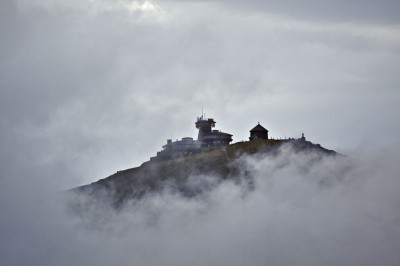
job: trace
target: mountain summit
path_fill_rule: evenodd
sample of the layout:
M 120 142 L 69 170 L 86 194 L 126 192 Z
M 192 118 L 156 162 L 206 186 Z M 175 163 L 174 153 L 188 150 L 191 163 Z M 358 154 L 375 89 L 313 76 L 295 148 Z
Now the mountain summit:
M 167 140 L 167 144 L 163 146 L 163 150 L 139 167 L 132 168 L 120 171 L 108 177 L 87 185 L 72 189 L 72 191 L 89 197 L 95 201 L 106 202 L 116 208 L 122 207 L 126 202 L 140 199 L 148 195 L 161 192 L 166 189 L 187 197 L 193 197 L 206 192 L 211 185 L 215 185 L 225 180 L 230 180 L 234 182 L 243 184 L 251 189 L 253 180 L 251 175 L 243 166 L 241 159 L 247 156 L 269 156 L 273 157 L 281 153 L 282 149 L 288 149 L 293 153 L 314 153 L 319 157 L 336 155 L 335 151 L 326 149 L 317 144 L 307 141 L 303 133 L 301 138 L 273 139 L 268 138 L 268 130 L 259 124 L 250 130 L 249 141 L 238 142 L 230 145 L 233 135 L 212 129 L 215 125 L 215 121 L 211 118 L 206 119 L 201 115 L 195 124 L 199 131 L 198 140 L 188 137 L 178 141 Z M 210 177 L 207 182 L 196 182 L 205 176 Z

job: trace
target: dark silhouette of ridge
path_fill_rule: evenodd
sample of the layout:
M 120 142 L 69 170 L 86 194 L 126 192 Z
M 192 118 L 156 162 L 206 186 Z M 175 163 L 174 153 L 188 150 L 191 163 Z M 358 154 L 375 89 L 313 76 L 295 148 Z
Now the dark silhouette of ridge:
M 307 141 L 303 134 L 302 138 L 278 140 L 274 139 L 253 139 L 252 141 L 240 142 L 226 146 L 222 146 L 192 154 L 174 158 L 157 161 L 155 160 L 143 163 L 141 166 L 120 171 L 108 177 L 87 185 L 75 188 L 70 191 L 87 196 L 91 199 L 90 203 L 106 203 L 117 209 L 123 206 L 127 202 L 131 202 L 141 199 L 146 196 L 161 192 L 166 189 L 170 191 L 178 193 L 185 197 L 192 197 L 200 195 L 208 191 L 209 186 L 217 184 L 226 180 L 230 180 L 234 182 L 243 184 L 252 190 L 253 180 L 251 174 L 247 172 L 241 165 L 240 160 L 244 156 L 276 156 L 281 152 L 281 148 L 285 147 L 289 149 L 294 153 L 313 153 L 318 154 L 321 158 L 325 156 L 334 156 L 338 154 L 335 151 L 326 149 L 317 144 Z M 193 180 L 202 176 L 207 176 L 212 177 L 212 184 L 203 183 L 200 185 L 193 185 Z M 75 206 L 75 209 L 79 209 L 83 210 L 81 206 Z

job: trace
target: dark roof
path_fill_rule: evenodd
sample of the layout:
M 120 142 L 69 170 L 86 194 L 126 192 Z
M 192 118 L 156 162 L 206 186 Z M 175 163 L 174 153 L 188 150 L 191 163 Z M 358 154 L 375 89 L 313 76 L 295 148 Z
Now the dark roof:
M 259 124 L 258 125 L 254 127 L 254 128 L 249 131 L 251 132 L 253 132 L 258 131 L 256 132 L 264 131 L 268 132 L 268 130 L 264 128 L 264 127 Z

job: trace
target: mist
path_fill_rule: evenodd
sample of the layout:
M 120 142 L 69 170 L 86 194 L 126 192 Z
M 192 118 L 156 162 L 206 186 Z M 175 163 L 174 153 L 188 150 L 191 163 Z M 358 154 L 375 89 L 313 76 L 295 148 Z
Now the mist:
M 237 161 L 255 181 L 252 189 L 240 182 L 226 181 L 193 198 L 188 198 L 168 190 L 128 203 L 119 211 L 101 207 L 103 204 L 95 204 L 83 214 L 78 215 L 67 208 L 67 202 L 84 200 L 83 196 L 72 195 L 66 199 L 57 194 L 43 196 L 39 190 L 18 196 L 17 204 L 11 201 L 16 197 L 2 194 L 2 216 L 1 265 L 294 265 L 398 265 L 400 244 L 399 177 L 398 152 L 394 149 L 374 151 L 367 148 L 347 156 L 321 158 L 313 153 L 295 153 L 286 148 L 277 156 L 244 156 Z M 210 182 L 214 177 L 197 176 L 197 182 Z
M 394 1 L 344 1 L 335 1 L 335 5 L 317 5 L 312 1 L 306 1 L 303 6 L 290 0 L 279 4 L 268 1 L 252 1 L 244 3 L 233 1 L 64 1 L 53 0 L 43 1 L 7 0 L 1 2 L 0 85 L 1 92 L 0 117 L 2 156 L 12 164 L 29 161 L 58 174 L 55 184 L 61 190 L 92 182 L 119 170 L 139 165 L 159 151 L 168 138 L 177 139 L 187 136 L 195 137 L 197 133 L 193 123 L 203 107 L 207 116 L 215 119 L 217 128 L 234 135 L 234 142 L 247 139 L 249 130 L 258 122 L 264 125 L 273 137 L 300 137 L 302 132 L 311 140 L 343 153 L 365 143 L 398 144 L 399 90 L 400 34 L 398 28 L 399 20 L 389 15 L 396 10 Z M 322 15 L 328 8 L 329 16 Z
M 279 1 L 113 1 L 5 0 L 0 2 L 0 265 L 334 265 L 398 265 L 400 260 L 399 170 L 400 100 L 400 22 L 398 1 Z M 317 160 L 313 154 L 301 155 L 284 150 L 279 157 L 242 157 L 237 161 L 253 179 L 253 190 L 243 183 L 227 182 L 219 184 L 213 176 L 191 176 L 191 184 L 210 188 L 199 197 L 185 198 L 167 188 L 161 193 L 130 202 L 120 211 L 109 209 L 100 202 L 79 216 L 68 207 L 70 203 L 89 200 L 80 195 L 65 199 L 65 190 L 105 178 L 117 171 L 137 166 L 156 154 L 169 138 L 175 139 L 197 135 L 194 123 L 202 108 L 217 122 L 216 128 L 234 135 L 234 142 L 248 139 L 248 131 L 260 121 L 274 138 L 299 137 L 304 132 L 308 140 L 339 152 L 346 156 Z

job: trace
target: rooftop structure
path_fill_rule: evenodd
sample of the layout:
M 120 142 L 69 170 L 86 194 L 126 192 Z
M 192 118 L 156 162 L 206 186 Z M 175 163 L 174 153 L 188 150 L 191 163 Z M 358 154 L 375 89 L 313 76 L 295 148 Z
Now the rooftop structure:
M 268 139 L 268 130 L 266 129 L 258 123 L 254 128 L 250 130 L 250 135 L 249 140 L 260 139 Z
M 197 120 L 195 124 L 197 129 L 199 129 L 198 136 L 198 141 L 203 141 L 204 137 L 208 135 L 212 132 L 212 128 L 216 127 L 215 126 L 215 121 L 211 118 L 207 119 L 202 115 L 201 117 L 197 117 Z
M 157 156 L 151 157 L 151 161 L 163 160 L 177 158 L 199 152 L 203 151 L 210 148 L 217 147 L 221 147 L 229 145 L 232 140 L 232 135 L 227 133 L 222 132 L 218 130 L 213 130 L 216 122 L 211 118 L 206 119 L 203 115 L 197 118 L 195 124 L 199 131 L 197 141 L 190 137 L 185 137 L 180 140 L 173 141 L 170 139 L 167 140 L 167 144 L 163 146 L 163 150 L 157 153 Z
M 161 151 L 157 152 L 157 156 L 151 157 L 149 161 L 160 161 L 178 158 L 189 155 L 215 149 L 215 148 L 226 147 L 232 142 L 232 134 L 226 133 L 213 129 L 216 123 L 213 118 L 207 118 L 203 115 L 198 117 L 195 123 L 196 128 L 199 129 L 197 141 L 190 137 L 185 137 L 180 140 L 173 141 L 169 138 Z M 250 130 L 250 134 L 249 141 L 258 140 L 269 140 L 268 130 L 258 123 L 255 127 Z M 301 138 L 296 139 L 292 138 L 278 139 L 270 139 L 271 143 L 280 143 L 291 142 L 300 147 L 313 147 L 311 142 L 307 141 L 303 132 Z
M 211 129 L 215 127 L 215 121 L 211 118 L 206 119 L 203 115 L 202 116 L 197 118 L 197 122 L 195 124 L 197 129 L 199 129 L 198 137 L 198 141 L 201 142 L 202 147 L 227 146 L 232 140 L 232 135 L 227 133 L 222 132 L 218 130 L 213 130 Z

